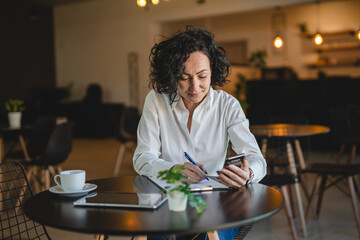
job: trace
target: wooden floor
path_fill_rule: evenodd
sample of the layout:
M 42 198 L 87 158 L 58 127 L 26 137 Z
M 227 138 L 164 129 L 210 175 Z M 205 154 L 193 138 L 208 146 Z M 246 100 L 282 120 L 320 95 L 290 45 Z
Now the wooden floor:
M 335 188 L 332 188 L 325 193 L 322 211 L 319 220 L 312 219 L 308 225 L 308 238 L 303 238 L 300 231 L 300 223 L 297 217 L 295 221 L 298 233 L 299 239 L 357 239 L 357 232 L 350 199 Z M 82 169 L 86 170 L 87 180 L 101 178 L 112 177 L 113 171 L 120 146 L 120 142 L 115 139 L 74 139 L 72 153 L 62 166 L 63 170 L 72 169 Z M 270 218 L 264 220 L 255 224 L 246 239 L 273 240 L 285 239 L 288 240 L 292 239 L 290 233 L 284 209 Z M 69 240 L 74 239 L 78 240 L 93 239 L 93 235 L 70 232 L 48 227 L 49 233 L 53 240 L 61 239 L 65 239 Z M 124 175 L 135 174 L 132 165 L 132 153 L 127 153 L 121 166 L 120 173 Z M 327 161 L 335 158 L 334 154 L 328 153 L 314 152 L 311 157 L 311 161 Z M 131 237 L 126 237 L 110 236 L 110 240 L 120 240 L 131 239 Z M 360 160 L 358 155 L 356 161 Z

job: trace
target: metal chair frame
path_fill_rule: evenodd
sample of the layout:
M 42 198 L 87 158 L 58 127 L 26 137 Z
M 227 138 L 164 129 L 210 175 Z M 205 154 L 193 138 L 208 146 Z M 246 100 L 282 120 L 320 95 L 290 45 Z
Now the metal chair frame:
M 15 162 L 0 163 L 0 187 L 1 191 L 0 202 L 0 239 L 51 239 L 46 230 L 45 226 L 30 219 L 24 214 L 23 209 L 24 203 L 29 197 L 33 196 L 33 193 L 24 169 L 21 163 Z

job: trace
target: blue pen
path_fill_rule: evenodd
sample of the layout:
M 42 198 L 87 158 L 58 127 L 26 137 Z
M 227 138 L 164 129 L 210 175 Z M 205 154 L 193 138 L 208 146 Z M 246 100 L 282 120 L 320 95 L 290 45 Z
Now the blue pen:
M 206 175 L 196 163 L 190 156 L 187 152 L 184 152 L 185 156 L 186 159 L 196 166 L 199 171 L 205 176 L 208 181 L 209 179 Z

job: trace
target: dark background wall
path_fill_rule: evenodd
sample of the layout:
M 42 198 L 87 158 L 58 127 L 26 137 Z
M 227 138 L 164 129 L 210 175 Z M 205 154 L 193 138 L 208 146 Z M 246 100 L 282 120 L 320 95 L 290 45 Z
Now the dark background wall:
M 11 1 L 2 1 L 2 5 L 0 9 L 0 70 L 0 121 L 6 121 L 4 106 L 4 102 L 11 98 L 17 98 L 25 100 L 27 105 L 35 104 L 33 90 L 39 88 L 55 88 L 55 82 L 54 56 L 53 23 L 53 11 L 52 6 L 38 5 L 26 0 L 15 0 Z
M 317 135 L 311 137 L 313 149 L 329 149 L 334 151 L 338 150 L 339 140 L 343 137 L 347 137 L 360 134 L 360 79 L 355 79 L 347 77 L 320 77 L 322 78 L 307 81 L 289 80 L 280 79 L 276 80 L 249 81 L 247 84 L 247 99 L 249 106 L 247 112 L 247 116 L 252 124 L 283 123 L 305 123 L 323 125 L 329 126 L 331 130 L 329 134 Z

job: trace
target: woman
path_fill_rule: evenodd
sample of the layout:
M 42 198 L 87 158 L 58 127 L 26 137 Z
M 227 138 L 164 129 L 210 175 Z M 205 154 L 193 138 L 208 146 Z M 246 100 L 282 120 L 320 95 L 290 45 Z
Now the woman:
M 158 172 L 181 164 L 186 168 L 181 172 L 192 182 L 199 182 L 205 177 L 196 167 L 185 158 L 184 152 L 188 153 L 202 169 L 206 173 L 211 176 L 218 176 L 220 182 L 234 188 L 239 188 L 251 181 L 259 182 L 266 173 L 266 163 L 261 153 L 254 137 L 249 130 L 249 124 L 239 103 L 235 98 L 221 90 L 214 90 L 212 86 L 224 86 L 229 73 L 230 64 L 228 63 L 224 49 L 215 43 L 213 34 L 203 29 L 186 28 L 187 30 L 157 44 L 152 48 L 150 56 L 151 68 L 149 85 L 152 89 L 146 98 L 141 119 L 138 128 L 137 139 L 138 143 L 133 160 L 135 170 L 141 175 L 156 176 Z M 245 153 L 246 157 L 241 168 L 233 165 L 223 168 L 228 146 L 230 139 L 235 153 Z

